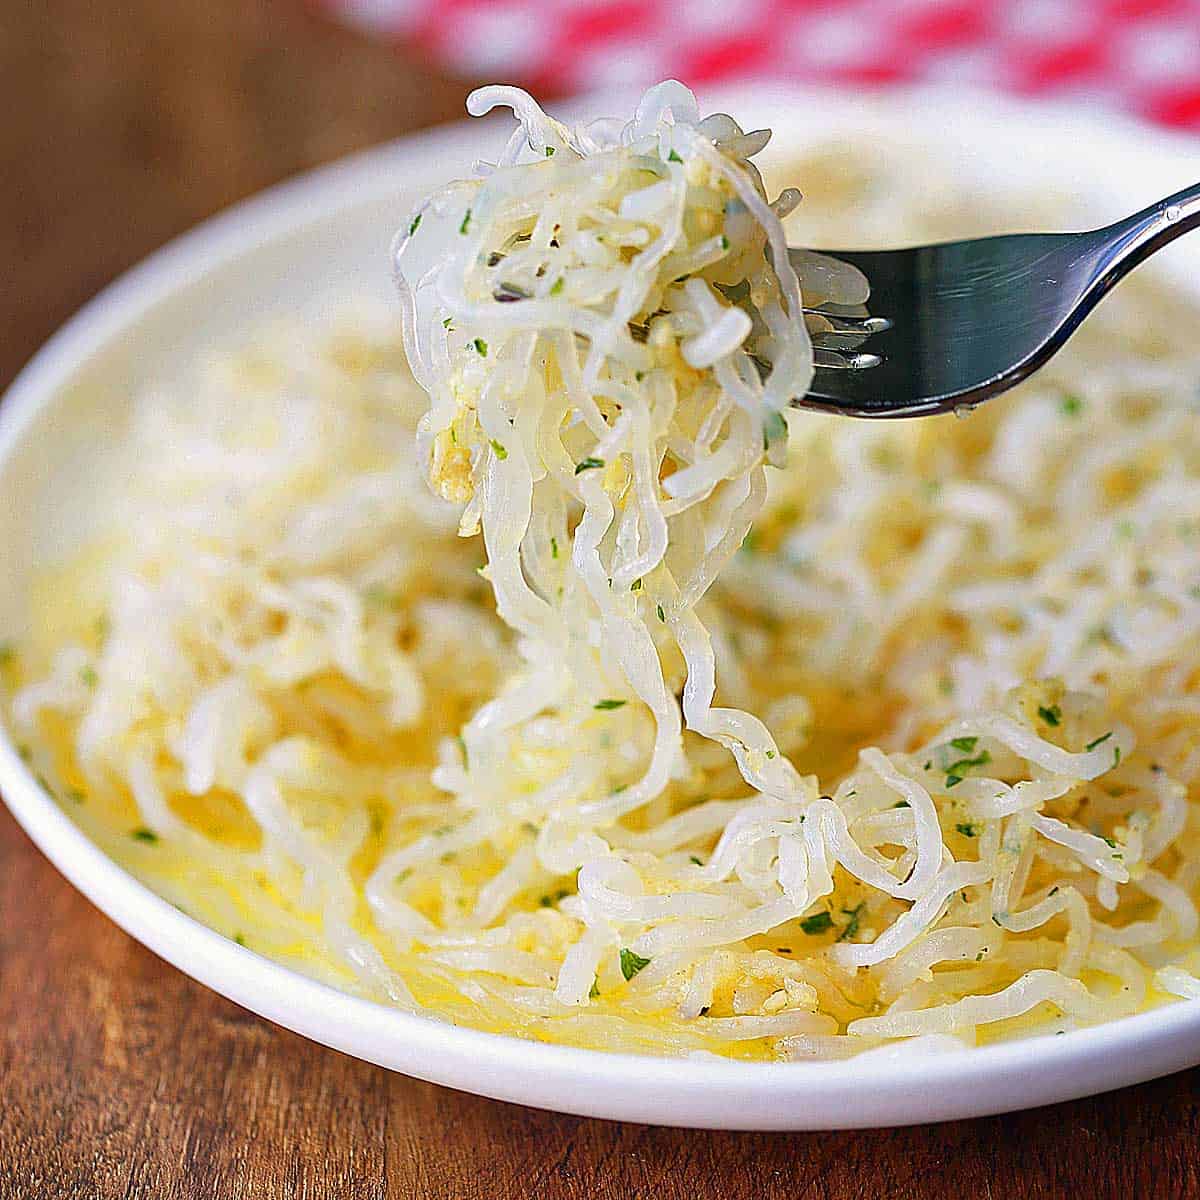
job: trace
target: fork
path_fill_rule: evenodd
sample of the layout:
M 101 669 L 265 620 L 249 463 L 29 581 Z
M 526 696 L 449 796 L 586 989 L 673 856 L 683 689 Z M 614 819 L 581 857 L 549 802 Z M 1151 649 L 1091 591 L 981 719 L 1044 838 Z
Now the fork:
M 1149 255 L 1200 224 L 1200 187 L 1197 183 L 1125 219 L 1096 230 L 1073 233 L 1033 233 L 995 236 L 884 251 L 820 251 L 858 267 L 870 283 L 870 308 L 823 305 L 805 311 L 827 319 L 813 339 L 816 371 L 810 390 L 794 406 L 853 416 L 875 418 L 927 416 L 952 410 L 967 410 L 1021 382 L 1056 353 L 1110 288 Z M 792 251 L 799 271 L 806 252 Z

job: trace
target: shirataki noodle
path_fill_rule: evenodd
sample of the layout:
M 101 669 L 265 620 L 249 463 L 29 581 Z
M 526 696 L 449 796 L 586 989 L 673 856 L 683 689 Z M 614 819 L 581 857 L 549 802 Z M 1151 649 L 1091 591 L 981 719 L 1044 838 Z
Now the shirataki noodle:
M 876 426 L 792 413 L 813 372 L 805 305 L 866 299 L 858 274 L 818 255 L 790 263 L 783 225 L 799 195 L 770 200 L 751 158 L 768 140 L 721 115 L 701 119 L 692 94 L 673 82 L 648 91 L 632 120 L 567 129 L 514 88 L 481 88 L 469 108 L 513 107 L 519 124 L 499 158 L 414 210 L 395 244 L 407 366 L 364 316 L 341 335 L 277 329 L 138 407 L 124 534 L 52 581 L 32 645 L 5 655 L 14 716 L 57 794 L 99 841 L 175 901 L 246 944 L 348 988 L 435 1016 L 545 1040 L 651 1053 L 709 1052 L 744 1057 L 842 1057 L 896 1038 L 1008 1036 L 1109 1020 L 1171 997 L 1195 998 L 1200 745 L 1200 430 L 1183 350 L 1147 343 L 1114 300 L 1050 370 L 973 417 Z

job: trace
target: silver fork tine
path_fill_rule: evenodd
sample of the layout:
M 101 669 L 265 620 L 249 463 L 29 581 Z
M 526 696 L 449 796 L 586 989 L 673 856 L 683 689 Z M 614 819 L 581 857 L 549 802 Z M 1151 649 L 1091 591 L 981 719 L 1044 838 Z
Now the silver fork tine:
M 858 371 L 872 368 L 879 365 L 882 360 L 878 355 L 867 353 L 845 354 L 825 349 L 814 349 L 813 356 L 814 366 L 821 369 Z
M 892 327 L 892 322 L 889 318 L 867 315 L 849 317 L 833 313 L 822 307 L 805 307 L 802 311 L 806 314 L 822 318 L 830 324 L 834 331 L 840 332 L 869 334 L 883 332 Z

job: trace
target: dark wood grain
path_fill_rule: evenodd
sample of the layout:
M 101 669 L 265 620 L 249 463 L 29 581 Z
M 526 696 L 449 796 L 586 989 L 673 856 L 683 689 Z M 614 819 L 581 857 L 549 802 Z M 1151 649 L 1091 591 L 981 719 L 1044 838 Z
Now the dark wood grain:
M 1112 1197 L 1150 1199 L 1200 1196 L 1200 1072 L 1190 1072 L 1117 1094 L 1009 1117 L 905 1130 L 825 1135 L 752 1135 L 697 1133 L 581 1120 L 486 1101 L 405 1079 L 308 1043 L 238 1009 L 169 968 L 114 927 L 61 879 L 5 814 L 0 815 L 0 1200 L 326 1197 L 503 1200 L 531 1197 L 680 1200 L 787 1197 L 791 1200 Z M 68 313 L 126 265 L 212 211 L 304 167 L 460 112 L 464 87 L 324 22 L 296 1 L 208 0 L 195 5 L 154 0 L 0 0 L 0 322 L 0 380 L 5 380 Z

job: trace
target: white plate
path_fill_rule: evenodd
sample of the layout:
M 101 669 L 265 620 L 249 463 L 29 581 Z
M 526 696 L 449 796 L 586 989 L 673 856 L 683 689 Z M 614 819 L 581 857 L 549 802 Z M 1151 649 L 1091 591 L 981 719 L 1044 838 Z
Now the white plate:
M 351 997 L 287 970 L 208 930 L 149 891 L 97 849 L 32 779 L 10 740 L 0 734 L 0 789 L 18 821 L 63 874 L 131 935 L 194 978 L 268 1019 L 344 1052 L 421 1078 L 497 1098 L 581 1114 L 697 1127 L 811 1129 L 911 1123 L 992 1113 L 1062 1100 L 1144 1080 L 1200 1061 L 1200 1003 L 1185 1003 L 1065 1035 L 922 1056 L 898 1047 L 830 1064 L 759 1064 L 636 1057 L 546 1045 L 463 1029 Z M 352 281 L 387 296 L 387 244 L 414 196 L 496 146 L 495 125 L 437 130 L 367 153 L 275 189 L 212 220 L 155 255 L 93 300 L 47 344 L 14 384 L 0 411 L 0 631 L 21 631 L 32 572 L 66 555 L 85 533 L 104 462 L 105 434 L 139 385 L 169 360 L 266 312 L 284 310 L 332 285 Z M 1113 118 L 928 90 L 871 101 L 840 94 L 755 89 L 703 98 L 750 124 L 776 127 L 776 160 L 816 137 L 896 143 L 939 158 L 971 185 L 999 189 L 1045 187 L 1078 201 L 1082 220 L 1113 218 L 1200 179 L 1200 145 Z M 1182 286 L 1200 298 L 1199 240 L 1161 255 Z

